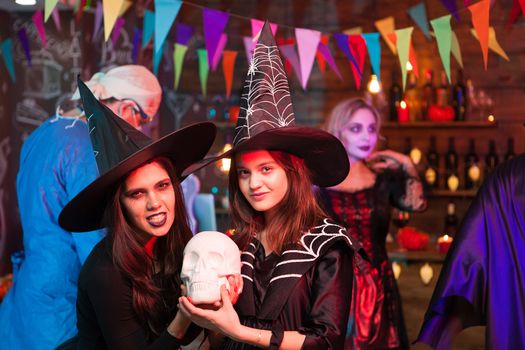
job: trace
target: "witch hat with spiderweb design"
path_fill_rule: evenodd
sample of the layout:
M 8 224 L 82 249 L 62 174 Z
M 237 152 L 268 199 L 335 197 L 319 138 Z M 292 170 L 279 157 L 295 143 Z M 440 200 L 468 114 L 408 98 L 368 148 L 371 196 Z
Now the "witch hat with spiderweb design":
M 258 43 L 256 45 L 244 84 L 239 115 L 234 134 L 232 149 L 216 157 L 204 160 L 188 168 L 188 172 L 192 172 L 210 163 L 222 158 L 230 158 L 237 153 L 256 150 L 272 150 L 288 152 L 304 159 L 307 166 L 312 174 L 312 183 L 324 187 L 334 186 L 344 180 L 349 171 L 349 163 L 345 148 L 337 138 L 326 132 L 315 128 L 294 126 L 295 120 L 287 77 L 281 59 L 280 54 L 267 20 L 261 31 Z
M 70 232 L 84 232 L 102 228 L 104 211 L 110 195 L 115 187 L 128 173 L 158 156 L 166 156 L 173 161 L 178 179 L 182 181 L 189 173 L 182 174 L 188 166 L 202 159 L 206 154 L 213 143 L 216 131 L 215 124 L 208 122 L 201 122 L 180 129 L 154 141 L 117 116 L 107 107 L 98 101 L 86 85 L 78 78 L 78 86 L 87 118 L 88 129 L 100 176 L 73 198 L 62 210 L 59 217 L 59 225 Z

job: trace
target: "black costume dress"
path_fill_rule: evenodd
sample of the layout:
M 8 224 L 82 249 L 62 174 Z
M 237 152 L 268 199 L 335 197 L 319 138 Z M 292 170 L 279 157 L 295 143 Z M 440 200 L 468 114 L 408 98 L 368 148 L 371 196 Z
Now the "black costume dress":
M 400 295 L 387 254 L 385 242 L 389 227 L 392 206 L 405 210 L 411 211 L 424 204 L 421 183 L 417 178 L 411 177 L 401 171 L 388 170 L 382 173 L 377 173 L 374 186 L 353 192 L 344 192 L 320 188 L 320 198 L 325 208 L 334 220 L 346 227 L 351 236 L 362 245 L 368 256 L 372 266 L 365 275 L 354 271 L 357 285 L 354 291 L 352 310 L 349 317 L 348 332 L 345 349 L 408 349 L 409 345 L 403 317 Z M 414 193 L 419 193 L 418 198 L 414 198 Z
M 165 329 L 154 341 L 148 341 L 147 334 L 147 325 L 141 323 L 132 308 L 132 292 L 131 281 L 122 275 L 113 262 L 109 238 L 105 238 L 96 245 L 83 267 L 80 274 L 78 286 L 77 313 L 78 338 L 77 349 L 177 349 L 182 345 L 189 344 L 202 329 L 192 324 L 188 330 L 184 339 L 179 340 L 172 336 Z M 166 327 L 175 317 L 177 310 L 177 295 L 165 306 L 171 308 L 169 316 L 166 320 Z
M 271 329 L 277 322 L 286 331 L 297 331 L 306 335 L 302 349 L 341 349 L 344 342 L 350 301 L 348 297 L 352 288 L 353 261 L 354 251 L 359 249 L 358 244 L 348 237 L 344 228 L 326 219 L 319 225 L 304 233 L 299 243 L 287 247 L 281 255 L 273 254 L 266 256 L 262 244 L 253 237 L 247 250 L 242 252 L 242 273 L 244 288 L 235 307 L 243 325 L 260 329 Z M 257 349 L 256 347 L 226 339 L 222 349 Z

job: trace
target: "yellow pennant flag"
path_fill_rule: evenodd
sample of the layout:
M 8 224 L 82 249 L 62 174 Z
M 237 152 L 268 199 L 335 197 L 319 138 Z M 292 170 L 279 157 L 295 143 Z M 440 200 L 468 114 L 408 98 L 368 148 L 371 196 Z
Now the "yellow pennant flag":
M 103 0 L 103 10 L 104 24 L 104 28 L 105 42 L 109 39 L 112 30 L 115 24 L 117 18 L 123 6 L 124 0 Z
M 130 0 L 124 0 L 123 5 L 122 3 L 122 8 L 120 9 L 118 17 L 119 17 L 123 16 L 125 12 L 129 9 L 132 4 L 132 1 Z
M 490 26 L 492 27 L 489 27 L 489 32 L 488 45 L 489 49 L 496 53 L 507 61 L 511 61 L 510 60 L 508 56 L 504 50 L 497 41 L 496 34 L 494 27 Z M 479 41 L 476 30 L 473 27 L 471 30 L 471 34 Z
M 391 33 L 395 32 L 395 28 L 394 17 L 390 16 L 375 22 L 375 25 L 381 35 L 394 55 L 397 55 L 396 47 L 395 43 L 391 41 L 388 35 Z

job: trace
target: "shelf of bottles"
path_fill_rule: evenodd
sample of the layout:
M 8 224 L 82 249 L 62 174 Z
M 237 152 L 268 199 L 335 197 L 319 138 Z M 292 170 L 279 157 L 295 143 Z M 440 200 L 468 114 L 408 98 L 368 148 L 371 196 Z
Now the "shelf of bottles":
M 470 128 L 468 129 L 477 128 L 490 128 L 497 127 L 497 122 L 488 120 L 486 121 L 459 121 L 443 122 L 423 121 L 407 122 L 409 123 L 390 122 L 390 121 L 382 123 L 381 126 L 384 129 L 395 129 L 424 128 Z

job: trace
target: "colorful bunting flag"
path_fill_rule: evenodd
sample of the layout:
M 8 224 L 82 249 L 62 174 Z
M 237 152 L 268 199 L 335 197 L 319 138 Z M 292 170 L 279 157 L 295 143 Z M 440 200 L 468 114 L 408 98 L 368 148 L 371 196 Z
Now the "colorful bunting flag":
M 115 25 L 112 32 L 111 38 L 113 46 L 114 48 L 121 34 L 122 27 L 123 27 L 125 23 L 125 19 L 120 17 L 118 18 L 117 19 Z
M 212 60 L 212 71 L 216 71 L 217 66 L 219 61 L 221 57 L 227 42 L 227 38 L 228 38 L 227 34 L 223 33 L 220 38 L 219 41 L 215 54 Z
M 132 1 L 130 0 L 124 0 L 124 1 L 118 15 L 119 17 L 123 16 L 126 12 L 131 6 L 132 5 Z M 88 0 L 90 1 L 92 0 Z
M 245 49 L 246 56 L 248 61 L 248 66 L 251 62 L 251 60 L 255 46 L 255 44 L 252 39 L 252 37 L 246 36 L 244 38 L 243 36 L 243 41 Z
M 430 22 L 435 34 L 438 45 L 438 49 L 442 62 L 443 66 L 449 82 L 451 82 L 450 73 L 450 55 L 451 51 L 452 31 L 450 21 L 451 15 L 447 15 L 431 20 Z
M 355 67 L 360 73 L 360 69 L 358 63 L 352 53 L 349 46 L 349 42 L 348 35 L 340 33 L 334 33 L 333 35 L 336 42 L 341 50 L 349 60 L 350 61 L 352 66 Z
M 457 21 L 461 20 L 459 18 L 458 11 L 456 5 L 456 0 L 441 0 L 441 2 L 444 6 L 450 13 L 455 19 Z
M 376 75 L 379 82 L 381 81 L 380 76 L 381 49 L 379 39 L 380 34 L 377 32 L 372 33 L 365 33 L 361 35 L 365 41 L 369 56 L 373 72 Z
M 235 61 L 238 53 L 237 51 L 225 50 L 223 53 L 222 67 L 224 76 L 226 91 L 226 97 L 230 99 L 233 78 Z
M 477 35 L 481 48 L 483 57 L 484 65 L 485 70 L 487 70 L 488 60 L 488 47 L 489 35 L 488 31 L 489 25 L 489 20 L 490 0 L 483 0 L 479 2 L 468 7 L 472 15 L 472 23 Z
M 32 17 L 32 19 L 34 24 L 41 40 L 44 47 L 47 48 L 47 42 L 45 30 L 44 26 L 43 15 L 41 10 L 36 10 Z
M 135 27 L 133 32 L 132 45 L 132 54 L 131 52 L 132 59 L 132 63 L 135 64 L 138 62 L 138 55 L 140 48 L 141 44 L 142 30 L 138 28 Z
M 328 63 L 331 68 L 342 81 L 342 76 L 330 52 L 326 44 L 325 44 L 321 42 L 319 44 L 318 50 L 321 54 L 326 62 Z
M 155 0 L 155 29 L 154 46 L 156 53 L 160 50 L 166 38 L 173 23 L 179 12 L 182 5 L 182 1 L 176 0 Z
M 60 18 L 58 10 L 59 9 L 55 7 L 51 14 L 57 31 L 61 32 L 61 25 Z
M 279 48 L 284 57 L 286 58 L 291 65 L 295 74 L 301 85 L 302 86 L 303 84 L 301 78 L 302 80 L 299 58 L 295 49 L 295 45 L 291 44 L 288 44 L 284 45 L 280 45 Z
M 193 27 L 190 25 L 182 23 L 177 23 L 176 26 L 176 43 L 178 43 L 182 45 L 188 46 L 190 40 L 193 35 L 194 31 Z
M 104 19 L 104 33 L 106 43 L 109 38 L 121 8 L 124 0 L 102 0 L 103 5 Z
M 25 27 L 22 27 L 18 32 L 18 37 L 21 44 L 24 50 L 24 52 L 29 67 L 31 67 L 31 59 L 29 41 L 27 35 L 27 33 Z
M 206 97 L 207 87 L 207 80 L 209 71 L 208 58 L 208 50 L 206 49 L 197 49 L 198 60 L 199 64 L 199 76 L 201 87 L 202 95 Z
M 357 90 L 361 89 L 360 88 L 361 84 L 362 73 L 364 69 L 365 58 L 367 50 L 366 49 L 366 44 L 363 38 L 359 33 L 355 35 L 349 35 L 349 46 L 352 53 L 358 63 L 358 69 L 352 65 L 352 70 Z
M 219 43 L 221 36 L 227 24 L 229 17 L 229 13 L 207 8 L 203 8 L 203 21 L 205 41 L 206 50 L 208 51 L 208 67 L 212 66 L 212 61 L 215 56 Z
M 326 61 L 323 54 L 319 51 L 319 45 L 318 48 L 316 54 L 316 58 L 321 72 L 324 73 L 326 72 Z M 318 45 L 324 44 L 326 47 L 328 43 L 328 35 L 324 34 L 321 34 L 320 43 Z
M 83 14 L 86 6 L 87 0 L 80 0 L 80 4 L 75 16 L 75 20 L 77 24 L 79 24 Z
M 522 13 L 525 17 L 525 0 L 519 0 L 519 2 L 522 12 Z
M 362 34 L 362 27 L 358 26 L 360 27 L 355 27 L 344 30 L 343 31 L 344 34 L 351 35 L 358 35 Z
M 379 32 L 387 44 L 387 45 L 394 55 L 397 55 L 396 50 L 396 44 L 391 41 L 388 37 L 388 33 L 393 33 L 395 30 L 395 26 L 394 17 L 390 16 L 383 19 L 379 20 L 374 23 Z
M 454 31 L 452 31 L 452 35 L 451 50 L 452 54 L 458 63 L 461 68 L 463 68 L 463 64 L 462 60 L 461 51 L 459 43 L 457 36 Z
M 320 41 L 321 33 L 318 31 L 308 29 L 300 28 L 295 28 L 295 33 L 297 44 L 300 64 L 301 72 L 301 78 L 302 86 L 303 90 L 306 90 L 307 83 L 309 79 L 313 65 L 318 45 Z
M 409 8 L 408 12 L 410 16 L 421 30 L 425 36 L 427 40 L 431 40 L 431 37 L 429 29 L 428 21 L 426 13 L 426 7 L 424 2 L 422 2 Z
M 48 19 L 51 14 L 55 8 L 55 7 L 58 2 L 58 0 L 45 0 L 44 3 L 44 20 L 46 23 Z
M 12 55 L 12 41 L 10 38 L 5 40 L 0 44 L 0 51 L 2 55 L 4 63 L 5 64 L 11 79 L 14 84 L 16 81 L 16 77 L 15 72 Z
M 258 37 L 263 26 L 265 22 L 257 19 L 251 19 L 251 23 L 252 37 L 253 39 L 258 38 Z M 271 31 L 274 36 L 275 37 L 278 27 L 278 25 L 274 23 L 270 23 L 270 27 Z M 255 42 L 257 41 L 256 39 Z
M 144 15 L 143 24 L 143 26 L 142 47 L 145 48 L 148 44 L 153 35 L 155 24 L 155 15 L 154 11 L 146 10 Z
M 411 39 L 409 50 L 409 61 L 412 66 L 413 72 L 417 79 L 418 77 L 419 79 L 419 71 L 416 56 L 416 52 L 414 48 Z
M 184 60 L 184 58 L 187 52 L 188 47 L 186 45 L 178 43 L 175 43 L 174 46 L 173 56 L 174 66 L 174 90 L 177 90 L 179 86 L 180 79 L 182 72 L 182 68 Z
M 407 27 L 409 28 L 400 29 L 395 31 L 396 36 L 397 40 L 396 41 L 396 45 L 397 51 L 402 73 L 402 80 L 403 90 L 405 89 L 406 83 L 407 69 L 406 65 L 409 60 L 409 53 L 411 40 L 411 36 L 413 31 L 413 27 Z
M 158 71 L 160 63 L 161 62 L 164 51 L 164 44 L 163 42 L 162 48 L 157 52 L 154 51 L 153 54 L 153 70 L 155 75 L 158 75 Z
M 95 41 L 98 37 L 102 23 L 103 14 L 103 10 L 102 3 L 98 1 L 97 6 L 95 13 L 94 26 L 92 40 L 92 42 L 96 42 Z
M 513 0 L 513 2 L 511 10 L 509 13 L 509 17 L 508 17 L 506 25 L 506 29 L 509 30 L 512 25 L 519 17 L 523 9 L 523 13 L 525 13 L 525 0 L 520 0 L 524 3 L 524 7 L 522 10 L 520 3 L 521 2 L 517 0 Z
M 507 61 L 511 61 L 510 60 L 508 56 L 497 40 L 495 30 L 493 26 L 489 27 L 489 39 L 488 46 L 490 50 L 491 50 Z M 473 27 L 471 30 L 471 34 L 478 40 L 479 40 L 477 34 L 477 33 Z

